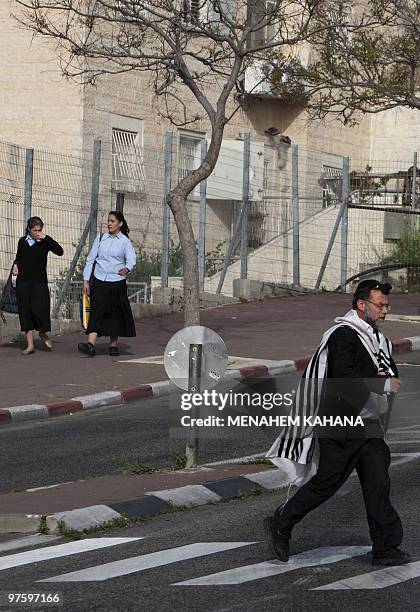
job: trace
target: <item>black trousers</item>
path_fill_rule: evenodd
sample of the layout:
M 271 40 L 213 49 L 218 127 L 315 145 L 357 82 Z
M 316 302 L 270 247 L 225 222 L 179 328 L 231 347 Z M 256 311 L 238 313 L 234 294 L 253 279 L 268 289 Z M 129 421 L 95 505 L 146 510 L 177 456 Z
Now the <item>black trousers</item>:
M 361 484 L 371 539 L 373 543 L 373 553 L 387 550 L 400 545 L 403 538 L 402 522 L 390 501 L 390 481 L 388 473 L 390 462 L 390 451 L 384 440 L 379 438 L 362 439 L 351 439 L 344 441 L 329 439 L 319 439 L 320 449 L 320 458 L 318 470 L 315 476 L 298 490 L 296 494 L 284 505 L 276 509 L 274 516 L 277 527 L 282 530 L 290 530 L 308 513 L 330 498 L 346 481 L 355 468 Z

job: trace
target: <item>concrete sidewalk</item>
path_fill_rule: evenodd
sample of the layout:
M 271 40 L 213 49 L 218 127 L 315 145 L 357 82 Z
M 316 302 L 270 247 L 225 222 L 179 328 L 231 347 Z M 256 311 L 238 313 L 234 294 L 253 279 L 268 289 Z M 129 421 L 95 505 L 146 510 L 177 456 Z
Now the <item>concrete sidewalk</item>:
M 33 404 L 37 405 L 54 404 L 56 413 L 60 415 L 60 404 L 74 398 L 106 391 L 117 392 L 168 379 L 162 364 L 154 363 L 139 363 L 139 358 L 163 355 L 166 344 L 174 333 L 183 327 L 183 314 L 175 314 L 137 321 L 137 338 L 122 339 L 120 357 L 112 358 L 108 356 L 106 339 L 100 340 L 95 358 L 86 357 L 77 353 L 77 344 L 85 338 L 82 332 L 53 337 L 54 352 L 43 351 L 39 340 L 35 354 L 22 357 L 18 344 L 1 345 L 0 391 L 0 408 Z M 264 364 L 268 361 L 297 360 L 312 353 L 319 343 L 323 332 L 332 325 L 335 317 L 346 312 L 351 307 L 351 295 L 326 293 L 316 295 L 308 294 L 295 297 L 273 298 L 267 301 L 230 305 L 202 311 L 201 324 L 215 330 L 225 341 L 229 355 L 250 359 L 232 367 L 241 368 L 247 365 Z M 420 314 L 420 296 L 415 294 L 392 295 L 392 315 L 410 315 L 416 317 Z M 386 322 L 385 332 L 392 340 L 420 336 L 420 322 L 405 320 Z

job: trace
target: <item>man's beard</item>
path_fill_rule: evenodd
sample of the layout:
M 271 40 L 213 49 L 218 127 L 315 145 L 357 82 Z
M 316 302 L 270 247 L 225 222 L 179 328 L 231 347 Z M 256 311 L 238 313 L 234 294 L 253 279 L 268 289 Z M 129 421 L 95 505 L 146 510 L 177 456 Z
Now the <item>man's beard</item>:
M 373 315 L 371 310 L 368 306 L 366 309 L 366 322 L 374 329 L 376 329 L 380 331 L 383 327 L 385 321 L 383 317 L 380 317 L 376 319 L 373 318 Z

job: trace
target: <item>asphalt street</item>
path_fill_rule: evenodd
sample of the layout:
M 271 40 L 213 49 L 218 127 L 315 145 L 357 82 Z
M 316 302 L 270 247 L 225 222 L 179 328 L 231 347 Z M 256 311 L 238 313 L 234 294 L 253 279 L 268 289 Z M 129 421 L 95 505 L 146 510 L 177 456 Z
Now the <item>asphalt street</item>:
M 267 494 L 170 514 L 126 528 L 95 534 L 92 538 L 74 542 L 57 541 L 15 550 L 2 551 L 0 542 L 0 589 L 4 601 L 9 593 L 30 593 L 59 594 L 62 600 L 62 610 L 70 612 L 99 611 L 117 612 L 158 610 L 162 612 L 183 612 L 187 610 L 210 612 L 322 611 L 326 610 L 350 612 L 371 611 L 409 612 L 418 610 L 418 592 L 420 580 L 420 537 L 417 508 L 419 503 L 418 474 L 419 458 L 391 467 L 393 503 L 400 513 L 405 529 L 404 548 L 412 554 L 413 561 L 409 567 L 380 570 L 371 566 L 368 553 L 370 544 L 361 495 L 357 477 L 350 477 L 348 492 L 336 496 L 306 517 L 293 533 L 291 558 L 288 564 L 274 560 L 265 543 L 262 521 L 278 504 L 279 494 Z M 29 609 L 9 606 L 9 610 Z M 420 450 L 418 442 L 412 450 Z
M 17 491 L 108 474 L 112 474 L 131 469 L 139 463 L 152 467 L 175 467 L 177 456 L 184 452 L 186 442 L 178 437 L 179 429 L 173 429 L 174 417 L 179 420 L 179 398 L 144 400 L 117 407 L 102 408 L 45 420 L 6 425 L 0 428 L 0 457 L 3 468 L 0 483 L 0 492 Z M 212 429 L 204 428 L 200 430 L 200 464 L 260 453 L 268 449 L 278 433 L 275 428 L 250 427 L 246 428 Z M 418 423 L 420 353 L 397 355 L 403 386 L 394 406 L 390 428 Z M 300 373 L 295 373 L 277 378 L 275 386 L 267 382 L 255 384 L 245 390 L 261 394 L 273 391 L 287 393 L 296 388 Z M 394 433 L 387 436 L 394 452 L 410 452 L 420 441 L 420 424 L 419 431 L 401 441 L 395 439 Z M 236 410 L 235 414 L 265 412 L 249 408 Z M 245 387 L 237 387 L 234 391 L 244 391 Z

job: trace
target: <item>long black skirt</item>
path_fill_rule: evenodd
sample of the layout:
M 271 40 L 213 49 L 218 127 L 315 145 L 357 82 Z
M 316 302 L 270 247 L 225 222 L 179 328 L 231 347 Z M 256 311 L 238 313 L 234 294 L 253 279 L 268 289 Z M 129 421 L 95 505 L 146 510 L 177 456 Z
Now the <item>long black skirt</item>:
M 122 337 L 136 337 L 136 332 L 135 325 L 127 295 L 127 288 L 125 279 L 115 282 L 103 281 L 93 278 L 90 289 L 91 308 L 91 312 L 86 333 L 96 332 L 99 336 Z
M 19 316 L 21 331 L 26 332 L 32 330 L 38 330 L 41 332 L 47 332 L 51 330 L 50 309 L 50 295 L 47 283 L 41 282 L 20 281 L 18 275 L 16 285 L 16 290 Z

